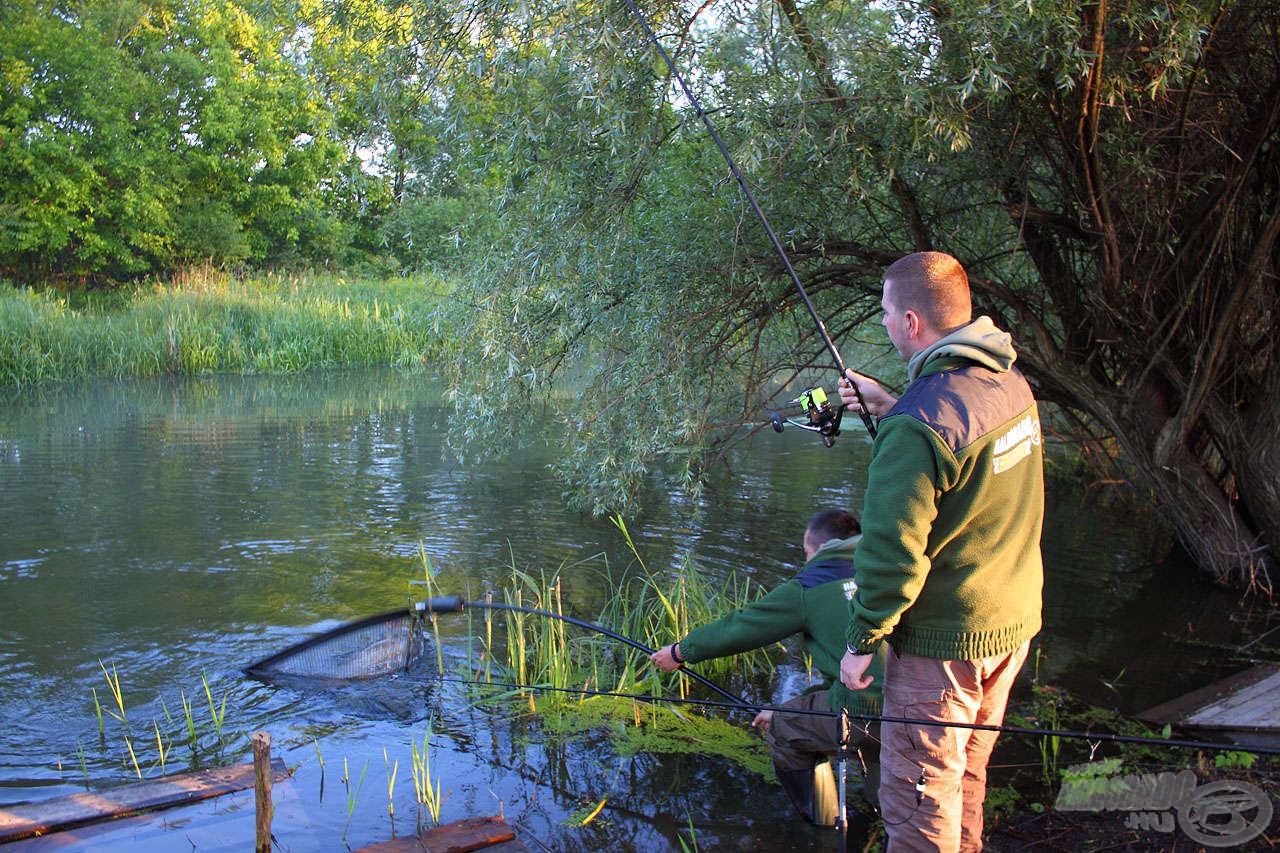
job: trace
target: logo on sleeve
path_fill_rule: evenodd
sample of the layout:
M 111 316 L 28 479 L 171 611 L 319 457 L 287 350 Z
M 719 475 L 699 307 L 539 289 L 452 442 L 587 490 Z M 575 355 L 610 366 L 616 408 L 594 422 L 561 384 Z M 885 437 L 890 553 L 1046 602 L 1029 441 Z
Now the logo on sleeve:
M 846 599 L 851 601 L 858 588 L 856 582 L 852 579 L 850 579 L 843 582 L 843 591 Z
M 1030 455 L 1033 447 L 1042 444 L 1041 427 L 1039 419 L 1029 415 L 1006 432 L 995 439 L 993 466 L 995 475 L 1005 472 Z

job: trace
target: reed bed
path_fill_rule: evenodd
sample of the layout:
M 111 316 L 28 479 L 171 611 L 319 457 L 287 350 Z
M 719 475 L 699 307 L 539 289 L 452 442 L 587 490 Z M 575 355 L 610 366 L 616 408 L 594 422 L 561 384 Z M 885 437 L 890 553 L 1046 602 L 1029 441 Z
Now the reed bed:
M 290 373 L 316 368 L 386 364 L 401 367 L 424 366 L 440 356 L 447 338 L 440 309 L 452 285 L 436 277 L 364 282 L 331 275 L 286 276 L 268 275 L 244 279 L 207 271 L 107 294 L 71 294 L 0 287 L 0 385 L 21 386 L 86 378 L 221 373 Z
M 549 739 L 604 731 L 619 754 L 692 752 L 723 755 L 762 775 L 770 775 L 767 752 L 759 736 L 717 711 L 704 714 L 694 708 L 633 699 L 620 694 L 682 697 L 705 690 L 681 674 L 664 675 L 640 653 L 611 638 L 571 626 L 557 619 L 511 611 L 486 612 L 484 626 L 474 626 L 472 633 L 482 633 L 480 660 L 467 660 L 479 701 L 501 702 L 518 711 L 524 707 Z M 506 603 L 584 618 L 654 649 L 679 639 L 688 629 L 744 605 L 758 594 L 746 581 L 712 582 L 691 559 L 676 572 L 656 575 L 648 570 L 628 537 L 635 567 L 595 618 L 583 613 L 566 614 L 561 572 L 525 571 L 513 565 L 509 571 L 510 583 L 500 594 Z M 774 671 L 774 661 L 766 650 L 696 665 L 699 673 L 738 690 Z

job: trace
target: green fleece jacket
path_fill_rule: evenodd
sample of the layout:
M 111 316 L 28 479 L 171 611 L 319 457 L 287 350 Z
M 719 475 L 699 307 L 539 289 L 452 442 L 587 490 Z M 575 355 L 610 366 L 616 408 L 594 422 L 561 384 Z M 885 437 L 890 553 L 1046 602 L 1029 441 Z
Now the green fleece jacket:
M 870 687 L 856 692 L 848 690 L 839 680 L 840 661 L 844 653 L 844 631 L 848 621 L 848 601 L 858 588 L 854 580 L 853 556 L 859 537 L 844 540 L 832 540 L 822 546 L 791 580 L 783 583 L 749 605 L 692 631 L 679 642 L 681 657 L 690 663 L 739 653 L 771 644 L 797 633 L 801 634 L 806 651 L 825 680 L 807 691 L 826 689 L 831 710 L 838 711 L 843 707 L 856 714 L 880 714 L 883 673 L 882 655 L 877 657 L 867 671 L 875 680 Z
M 946 660 L 983 658 L 1010 652 L 1037 633 L 1041 624 L 1042 567 L 1040 545 L 1044 505 L 1042 442 L 1037 406 L 1026 380 L 1012 366 L 1016 356 L 1009 335 L 997 329 L 988 317 L 982 317 L 909 359 L 910 386 L 891 411 L 881 419 L 874 444 L 862 521 L 863 537 L 855 558 L 859 588 L 852 602 L 847 639 L 850 648 L 864 654 L 877 650 L 886 639 L 897 651 Z

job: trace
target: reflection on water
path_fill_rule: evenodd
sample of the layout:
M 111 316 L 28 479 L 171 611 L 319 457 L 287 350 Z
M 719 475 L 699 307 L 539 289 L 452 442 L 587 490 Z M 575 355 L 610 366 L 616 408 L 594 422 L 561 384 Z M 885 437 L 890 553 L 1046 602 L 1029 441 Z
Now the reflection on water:
M 805 831 L 783 811 L 777 791 L 710 763 L 650 756 L 619 760 L 589 742 L 548 748 L 449 691 L 372 693 L 293 690 L 246 681 L 239 668 L 325 626 L 401 606 L 426 554 L 445 593 L 475 596 L 502 586 L 511 567 L 561 572 L 569 608 L 590 617 L 612 593 L 608 578 L 633 562 L 610 522 L 567 511 L 547 468 L 560 446 L 551 419 L 531 415 L 524 446 L 463 466 L 445 453 L 438 387 L 422 377 L 380 371 L 321 376 L 108 382 L 13 396 L 0 407 L 0 728 L 0 804 L 66 794 L 90 783 L 126 781 L 118 744 L 100 742 L 91 688 L 106 696 L 101 660 L 119 673 L 130 715 L 143 724 L 172 717 L 182 701 L 229 695 L 228 732 L 269 728 L 299 774 L 295 786 L 328 786 L 324 805 L 296 802 L 281 809 L 316 832 L 316 849 L 329 849 L 348 816 L 337 768 L 345 757 L 368 768 L 367 802 L 346 827 L 353 845 L 386 839 L 388 762 L 400 761 L 399 816 L 414 812 L 407 745 L 434 716 L 437 757 L 450 796 L 444 819 L 499 812 L 562 847 L 594 847 L 620 836 L 671 844 L 691 819 L 709 837 Z M 1039 672 L 1094 700 L 1132 711 L 1162 701 L 1220 674 L 1206 653 L 1175 645 L 1189 630 L 1204 642 L 1233 642 L 1232 598 L 1199 585 L 1184 566 L 1155 566 L 1151 524 L 1100 504 L 1096 496 L 1051 487 L 1046 550 L 1046 621 Z M 817 508 L 861 505 L 869 442 L 852 428 L 831 451 L 802 434 L 763 433 L 738 449 L 697 501 L 654 478 L 629 527 L 650 569 L 661 571 L 692 555 L 712 576 L 738 571 L 770 584 L 800 558 L 799 532 Z M 588 798 L 614 803 L 592 827 L 570 831 L 560 824 Z M 311 849 L 305 835 L 292 837 L 291 850 Z

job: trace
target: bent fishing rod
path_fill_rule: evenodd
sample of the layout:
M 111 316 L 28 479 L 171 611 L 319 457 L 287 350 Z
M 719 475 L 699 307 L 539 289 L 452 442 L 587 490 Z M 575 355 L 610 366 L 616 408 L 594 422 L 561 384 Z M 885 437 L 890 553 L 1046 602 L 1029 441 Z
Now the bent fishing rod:
M 681 90 L 692 106 L 718 148 L 749 205 L 760 222 L 774 250 L 780 258 L 792 284 L 804 303 L 842 379 L 847 379 L 847 368 L 821 317 L 816 309 L 792 264 L 789 257 L 732 156 L 698 99 L 651 28 L 647 20 L 633 0 L 625 0 L 650 41 L 658 51 Z M 876 428 L 856 383 L 851 382 L 861 420 L 872 438 L 876 437 Z M 839 429 L 839 417 L 837 413 L 821 433 L 826 446 L 831 446 L 831 440 Z M 778 421 L 774 420 L 774 428 L 779 429 Z

